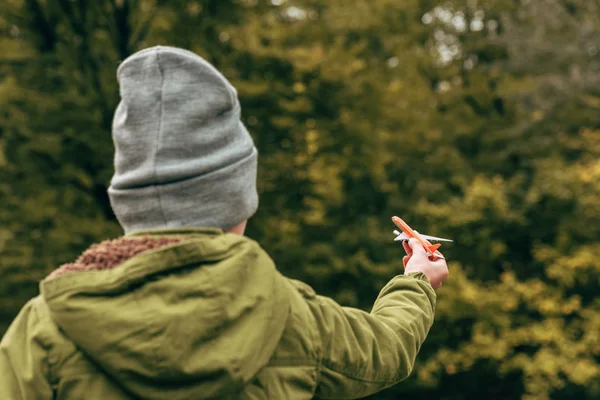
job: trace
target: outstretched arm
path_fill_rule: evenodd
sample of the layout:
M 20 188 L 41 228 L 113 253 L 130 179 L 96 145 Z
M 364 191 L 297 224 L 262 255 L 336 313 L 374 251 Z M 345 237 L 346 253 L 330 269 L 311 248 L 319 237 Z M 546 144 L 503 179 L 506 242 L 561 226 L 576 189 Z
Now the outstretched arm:
M 439 287 L 442 281 L 448 274 L 447 267 L 442 255 L 438 253 L 438 257 L 429 259 L 421 244 L 412 240 L 407 247 L 407 255 L 404 259 L 405 275 L 395 277 L 383 288 L 374 304 L 371 313 L 352 308 L 342 307 L 329 298 L 317 297 L 312 306 L 322 341 L 322 353 L 320 379 L 316 394 L 320 398 L 357 398 L 366 396 L 398 383 L 409 376 L 413 368 L 416 357 L 433 323 L 436 299 L 436 294 L 433 287 Z
M 319 398 L 359 398 L 374 393 L 401 381 L 410 375 L 418 352 L 433 322 L 436 295 L 423 273 L 416 273 L 409 276 L 398 276 L 388 283 L 381 292 L 375 303 L 371 314 L 354 308 L 342 307 L 329 298 L 317 297 L 318 307 L 316 311 L 317 322 L 323 343 L 320 379 L 316 394 Z

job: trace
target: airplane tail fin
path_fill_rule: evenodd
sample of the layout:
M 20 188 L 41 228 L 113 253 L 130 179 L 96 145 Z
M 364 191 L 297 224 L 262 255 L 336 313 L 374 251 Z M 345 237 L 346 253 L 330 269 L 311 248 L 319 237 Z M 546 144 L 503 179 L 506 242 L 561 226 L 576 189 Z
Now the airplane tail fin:
M 441 244 L 437 243 L 439 244 L 430 245 L 425 248 L 432 254 L 440 247 L 441 247 Z

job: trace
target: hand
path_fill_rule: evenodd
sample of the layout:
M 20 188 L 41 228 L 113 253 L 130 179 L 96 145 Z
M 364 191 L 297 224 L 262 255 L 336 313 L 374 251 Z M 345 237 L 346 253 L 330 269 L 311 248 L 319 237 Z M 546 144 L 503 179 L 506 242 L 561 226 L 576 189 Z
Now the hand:
M 407 255 L 403 257 L 403 262 L 405 269 L 405 274 L 413 272 L 423 272 L 428 278 L 433 288 L 436 289 L 442 285 L 442 281 L 448 276 L 449 272 L 446 262 L 442 254 L 437 251 L 430 257 L 428 255 L 426 250 L 417 239 L 411 238 L 408 242 L 404 241 L 402 243 Z

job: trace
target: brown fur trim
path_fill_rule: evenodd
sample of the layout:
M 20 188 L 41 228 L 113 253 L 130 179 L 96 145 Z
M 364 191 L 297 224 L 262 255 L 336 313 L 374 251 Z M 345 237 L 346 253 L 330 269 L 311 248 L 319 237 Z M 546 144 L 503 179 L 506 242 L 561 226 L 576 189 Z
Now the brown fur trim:
M 123 237 L 112 240 L 104 241 L 93 245 L 85 251 L 82 254 L 75 262 L 62 265 L 48 276 L 47 279 L 69 273 L 96 270 L 102 270 L 111 269 L 116 267 L 128 259 L 143 252 L 176 243 L 184 239 L 181 238 L 150 237 Z

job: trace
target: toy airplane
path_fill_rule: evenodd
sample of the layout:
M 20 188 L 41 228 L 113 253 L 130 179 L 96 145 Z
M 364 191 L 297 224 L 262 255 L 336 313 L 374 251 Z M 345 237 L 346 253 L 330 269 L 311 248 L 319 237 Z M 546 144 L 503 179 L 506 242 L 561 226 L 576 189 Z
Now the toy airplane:
M 394 216 L 392 220 L 396 226 L 402 230 L 402 233 L 396 230 L 394 232 L 397 236 L 393 241 L 406 241 L 412 238 L 416 238 L 423 246 L 427 251 L 430 256 L 442 245 L 438 243 L 434 245 L 427 242 L 427 240 L 432 241 L 439 241 L 452 242 L 452 240 L 443 238 L 420 234 L 416 231 L 411 228 L 400 217 Z

